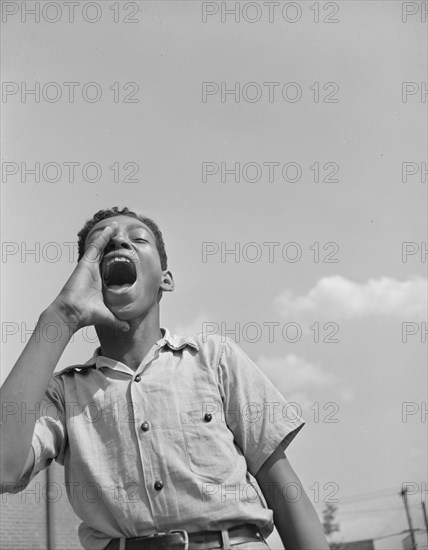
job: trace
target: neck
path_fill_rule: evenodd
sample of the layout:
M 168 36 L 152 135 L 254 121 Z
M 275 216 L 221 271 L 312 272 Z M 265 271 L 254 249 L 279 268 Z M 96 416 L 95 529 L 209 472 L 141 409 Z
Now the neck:
M 139 319 L 128 321 L 131 329 L 127 332 L 112 329 L 108 327 L 96 327 L 97 334 L 101 345 L 101 355 L 102 355 L 123 363 L 135 371 L 141 363 L 148 352 L 157 341 L 162 338 L 162 333 L 160 329 L 159 310 L 153 315 L 148 315 Z

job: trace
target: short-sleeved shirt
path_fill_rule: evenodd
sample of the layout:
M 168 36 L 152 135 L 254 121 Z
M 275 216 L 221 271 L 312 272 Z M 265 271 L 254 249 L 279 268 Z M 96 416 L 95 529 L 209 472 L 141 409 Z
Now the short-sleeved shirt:
M 35 475 L 55 459 L 65 467 L 65 485 L 70 503 L 83 522 L 78 529 L 83 548 L 94 550 L 105 548 L 111 538 L 144 536 L 173 529 L 185 529 L 189 532 L 224 529 L 243 523 L 255 523 L 266 538 L 273 530 L 273 513 L 267 507 L 253 478 L 269 456 L 281 445 L 284 450 L 304 424 L 301 418 L 289 414 L 287 401 L 249 358 L 232 340 L 218 336 L 178 337 L 162 329 L 163 338 L 155 344 L 135 371 L 124 364 L 100 355 L 100 348 L 87 363 L 70 367 L 53 375 L 44 398 L 32 440 L 35 462 L 32 471 L 23 473 L 20 484 L 21 491 Z

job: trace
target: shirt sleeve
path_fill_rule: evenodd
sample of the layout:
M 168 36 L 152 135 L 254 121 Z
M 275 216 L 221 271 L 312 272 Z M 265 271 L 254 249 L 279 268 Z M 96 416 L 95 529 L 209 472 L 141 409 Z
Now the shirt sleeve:
M 237 443 L 246 459 L 249 471 L 254 477 L 266 459 L 281 445 L 284 451 L 303 426 L 304 422 L 289 405 L 284 397 L 245 353 L 230 339 L 226 338 L 221 351 L 218 364 L 219 384 L 225 411 L 225 420 Z
M 44 397 L 37 412 L 27 410 L 25 414 L 40 414 L 36 421 L 31 446 L 34 453 L 34 467 L 23 472 L 20 479 L 15 486 L 7 492 L 16 493 L 22 491 L 38 473 L 49 466 L 54 458 L 63 466 L 66 441 L 66 431 L 65 406 L 61 382 L 58 377 L 54 375 L 50 381 Z

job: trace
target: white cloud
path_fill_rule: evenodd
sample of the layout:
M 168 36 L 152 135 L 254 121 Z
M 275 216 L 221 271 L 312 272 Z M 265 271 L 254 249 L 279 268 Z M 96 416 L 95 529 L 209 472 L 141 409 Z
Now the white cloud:
M 197 315 L 197 316 L 187 323 L 182 325 L 178 325 L 174 326 L 171 332 L 178 335 L 185 336 L 192 336 L 203 331 L 204 323 L 210 322 L 210 317 L 203 312 Z
M 320 364 L 312 363 L 297 355 L 293 354 L 289 354 L 283 357 L 274 357 L 270 358 L 262 356 L 255 362 L 275 386 L 286 398 L 290 402 L 296 402 L 305 410 L 316 401 L 320 400 L 320 390 L 326 391 L 329 396 L 327 400 L 333 400 L 337 398 L 343 401 L 352 401 L 353 395 L 349 389 L 341 387 L 341 380 L 335 376 L 327 372 Z
M 316 284 L 305 296 L 295 296 L 289 291 L 285 291 L 275 299 L 275 304 L 281 314 L 285 316 L 306 313 L 317 313 L 318 315 L 349 318 L 355 318 L 373 315 L 385 315 L 396 316 L 410 320 L 422 319 L 426 316 L 427 302 L 427 280 L 422 277 L 414 277 L 406 281 L 400 281 L 387 277 L 376 279 L 371 279 L 364 283 L 358 283 L 341 276 L 337 275 L 320 279 Z
M 332 385 L 336 380 L 334 376 L 324 372 L 319 364 L 312 363 L 307 361 L 303 358 L 294 354 L 289 354 L 283 357 L 274 357 L 270 358 L 262 356 L 258 359 L 257 364 L 274 383 L 285 385 L 289 392 L 303 389 L 308 387 L 308 385 L 319 387 L 326 387 Z

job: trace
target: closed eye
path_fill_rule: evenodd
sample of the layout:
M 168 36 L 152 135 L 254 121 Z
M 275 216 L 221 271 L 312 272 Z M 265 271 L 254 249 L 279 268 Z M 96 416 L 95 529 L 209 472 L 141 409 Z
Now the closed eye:
M 149 244 L 149 241 L 143 238 L 132 238 L 131 241 L 136 244 L 138 245 L 143 244 Z

